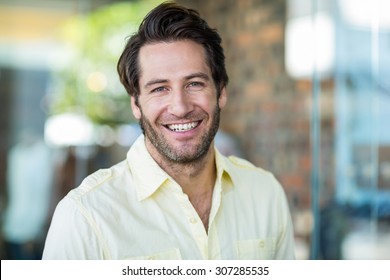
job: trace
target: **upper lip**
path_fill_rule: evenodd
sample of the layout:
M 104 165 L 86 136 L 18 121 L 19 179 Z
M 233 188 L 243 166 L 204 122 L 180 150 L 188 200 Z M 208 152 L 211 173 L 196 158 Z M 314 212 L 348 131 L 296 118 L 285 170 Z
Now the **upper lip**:
M 162 123 L 162 125 L 166 126 L 173 125 L 179 125 L 188 124 L 196 122 L 200 122 L 202 120 L 185 120 L 185 121 L 169 122 Z

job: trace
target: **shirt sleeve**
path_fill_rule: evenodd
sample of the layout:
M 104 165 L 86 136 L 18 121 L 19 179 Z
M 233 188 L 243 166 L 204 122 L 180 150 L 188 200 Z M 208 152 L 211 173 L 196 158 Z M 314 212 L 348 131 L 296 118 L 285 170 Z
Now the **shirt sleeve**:
M 85 210 L 78 202 L 71 198 L 65 197 L 57 206 L 53 216 L 46 240 L 42 259 L 47 260 L 64 260 L 71 259 L 75 260 L 98 259 L 104 259 L 104 255 L 97 229 L 92 219 Z

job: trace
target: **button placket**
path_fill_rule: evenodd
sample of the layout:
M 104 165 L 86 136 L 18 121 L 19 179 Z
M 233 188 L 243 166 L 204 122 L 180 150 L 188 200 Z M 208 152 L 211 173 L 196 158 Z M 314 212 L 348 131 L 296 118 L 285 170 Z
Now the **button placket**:
M 188 224 L 194 237 L 196 243 L 204 259 L 207 259 L 208 253 L 208 237 L 205 229 L 196 211 L 189 200 L 187 195 L 182 192 L 175 192 L 176 196 L 179 202 L 179 203 L 183 210 L 183 213 L 187 216 Z

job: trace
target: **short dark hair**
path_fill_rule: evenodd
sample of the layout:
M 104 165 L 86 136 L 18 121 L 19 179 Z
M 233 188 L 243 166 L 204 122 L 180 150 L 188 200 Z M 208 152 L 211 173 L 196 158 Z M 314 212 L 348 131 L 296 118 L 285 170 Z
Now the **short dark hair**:
M 138 31 L 130 37 L 118 61 L 117 68 L 121 82 L 130 96 L 134 96 L 137 101 L 139 94 L 139 80 L 140 76 L 139 55 L 140 50 L 144 45 L 159 42 L 169 42 L 183 40 L 191 40 L 202 45 L 206 52 L 206 61 L 211 71 L 214 82 L 217 88 L 218 98 L 222 88 L 226 86 L 228 82 L 228 77 L 225 66 L 225 58 L 221 44 L 221 38 L 215 29 L 210 28 L 206 21 L 200 17 L 199 13 L 195 10 L 186 8 L 172 2 L 164 2 L 149 12 L 140 25 Z

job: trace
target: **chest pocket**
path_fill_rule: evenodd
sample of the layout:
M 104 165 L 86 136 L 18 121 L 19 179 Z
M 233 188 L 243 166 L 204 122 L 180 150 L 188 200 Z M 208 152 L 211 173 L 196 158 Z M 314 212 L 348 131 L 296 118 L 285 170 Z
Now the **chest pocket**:
M 149 255 L 140 256 L 134 257 L 124 258 L 127 260 L 181 260 L 182 258 L 180 252 L 180 251 L 178 248 L 174 248 L 174 249 Z
M 276 238 L 264 238 L 262 239 L 240 240 L 236 242 L 236 248 L 237 258 L 243 260 L 265 260 L 274 259 L 275 252 L 276 246 Z

